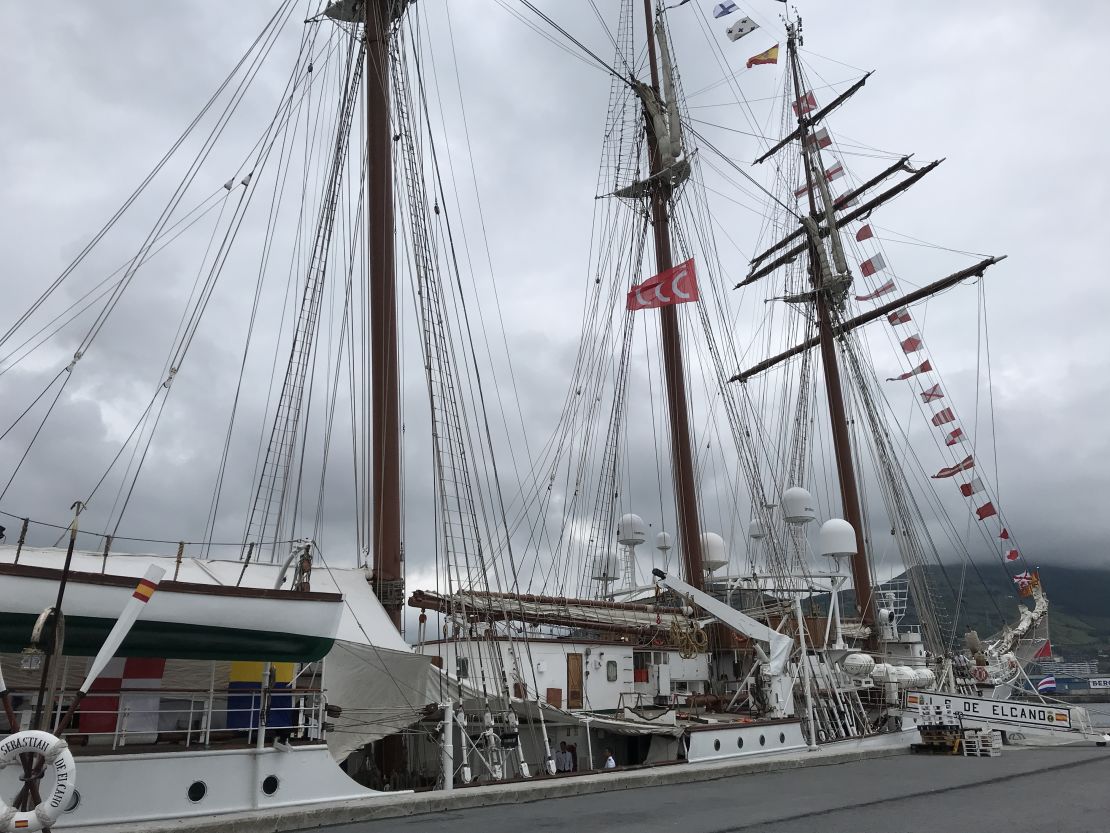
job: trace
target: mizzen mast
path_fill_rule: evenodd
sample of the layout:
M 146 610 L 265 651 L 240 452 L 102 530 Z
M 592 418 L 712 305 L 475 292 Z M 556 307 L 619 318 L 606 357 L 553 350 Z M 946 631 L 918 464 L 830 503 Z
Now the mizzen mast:
M 833 293 L 844 291 L 851 280 L 839 243 L 834 211 L 816 144 L 809 142 L 811 121 L 801 103 L 808 94 L 801 82 L 797 53 L 798 24 L 789 23 L 787 27 L 788 60 L 793 83 L 798 127 L 796 133 L 801 143 L 810 214 L 801 221 L 809 233 L 809 270 L 814 292 L 820 351 L 830 417 L 835 459 L 844 517 L 855 531 L 856 551 L 850 560 L 857 606 L 863 623 L 874 630 L 873 594 L 871 573 L 865 546 L 862 513 L 835 342 Z M 833 275 L 818 229 L 821 219 L 827 219 L 837 275 Z M 818 189 L 822 196 L 824 211 L 819 211 L 816 200 Z
M 704 571 L 702 562 L 700 527 L 689 422 L 685 376 L 677 310 L 673 305 L 659 308 L 664 372 L 666 384 L 678 532 L 688 584 L 702 590 Z M 678 148 L 671 146 L 671 134 L 661 136 L 656 133 L 665 121 L 654 117 L 645 103 L 644 111 L 649 149 L 650 179 L 650 211 L 653 230 L 657 272 L 661 273 L 673 267 L 668 209 L 668 202 L 673 190 L 671 178 L 667 174 L 661 147 L 666 146 L 677 152 Z M 655 42 L 656 30 L 651 0 L 644 0 L 648 55 L 651 75 L 651 91 L 656 102 L 660 102 L 660 74 Z M 671 109 L 671 130 L 678 131 L 672 90 L 667 103 Z M 660 26 L 659 35 L 665 36 Z M 670 74 L 670 65 L 664 68 Z

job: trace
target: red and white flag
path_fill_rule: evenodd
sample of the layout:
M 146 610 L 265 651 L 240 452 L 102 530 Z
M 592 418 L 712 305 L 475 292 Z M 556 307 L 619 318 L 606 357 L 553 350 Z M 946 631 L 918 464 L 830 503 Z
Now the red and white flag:
M 975 510 L 979 520 L 984 520 L 989 517 L 997 515 L 997 511 L 992 502 L 988 502 Z
M 901 346 L 904 352 L 908 354 L 921 350 L 923 347 L 923 342 L 919 335 L 915 334 L 901 341 Z
M 869 276 L 887 267 L 881 252 L 860 264 L 861 274 L 865 277 Z
M 855 296 L 855 300 L 862 301 L 872 300 L 894 291 L 895 289 L 895 281 L 890 280 L 871 293 L 861 296 Z
M 1018 587 L 1018 588 L 1023 590 L 1029 587 L 1033 580 L 1033 575 L 1027 570 L 1012 577 L 1013 580 Z
M 965 442 L 965 438 L 963 433 L 962 428 L 954 428 L 947 436 L 945 442 L 946 446 L 953 446 Z
M 1011 549 L 1007 552 L 1005 557 L 1007 561 L 1015 561 L 1019 559 L 1020 554 L 1017 549 Z
M 825 170 L 824 174 L 826 181 L 832 181 L 843 176 L 845 172 L 842 163 L 838 162 Z M 808 193 L 810 189 L 807 185 L 802 185 L 796 189 L 794 193 L 796 197 L 800 198 Z
M 825 148 L 831 145 L 832 141 L 827 129 L 822 127 L 809 135 L 806 139 L 806 145 L 809 147 Z
M 934 384 L 934 385 L 926 389 L 921 392 L 921 397 L 924 402 L 928 402 L 942 399 L 944 395 L 939 384 Z
M 886 381 L 900 381 L 905 380 L 922 373 L 931 371 L 932 369 L 930 360 L 926 360 L 918 366 L 907 372 L 895 377 L 888 377 Z
M 887 316 L 888 320 L 891 325 L 905 324 L 911 322 L 911 316 L 907 308 L 903 307 L 891 313 Z
M 810 112 L 817 107 L 817 100 L 812 92 L 808 92 L 803 96 L 799 97 L 792 105 L 795 115 L 800 116 Z
M 868 224 L 860 228 L 857 232 L 855 236 L 856 241 L 858 242 L 875 237 L 871 226 Z
M 699 300 L 695 273 L 694 258 L 654 276 L 641 284 L 632 286 L 627 296 L 627 309 L 631 311 L 649 308 L 656 308 L 690 302 Z
M 834 208 L 840 208 L 849 207 L 858 204 L 858 193 L 849 197 L 849 192 L 834 198 Z
M 1010 534 L 1007 528 L 1003 528 L 999 534 L 999 538 L 1003 540 L 1010 540 Z
M 981 479 L 977 477 L 968 482 L 960 484 L 960 491 L 963 496 L 968 497 L 983 491 L 983 485 Z
M 931 419 L 931 421 L 934 426 L 938 426 L 955 421 L 955 416 L 951 408 L 946 408 L 935 413 Z
M 972 455 L 968 455 L 964 460 L 952 466 L 942 468 L 937 474 L 933 475 L 933 479 L 947 478 L 952 477 L 961 472 L 974 468 L 974 460 Z

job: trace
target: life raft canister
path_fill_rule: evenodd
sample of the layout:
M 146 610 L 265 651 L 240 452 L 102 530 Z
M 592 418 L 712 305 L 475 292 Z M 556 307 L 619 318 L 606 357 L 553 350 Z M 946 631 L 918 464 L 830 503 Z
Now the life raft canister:
M 18 811 L 8 806 L 0 798 L 0 832 L 5 833 L 17 833 L 21 831 L 37 831 L 52 827 L 63 810 L 70 804 L 76 788 L 75 762 L 66 742 L 47 732 L 35 730 L 28 730 L 15 733 L 0 742 L 0 769 L 15 764 L 20 765 L 20 754 L 33 753 L 43 758 L 42 769 L 44 774 L 52 772 L 54 776 L 53 787 L 49 793 L 41 796 L 41 803 L 30 811 Z

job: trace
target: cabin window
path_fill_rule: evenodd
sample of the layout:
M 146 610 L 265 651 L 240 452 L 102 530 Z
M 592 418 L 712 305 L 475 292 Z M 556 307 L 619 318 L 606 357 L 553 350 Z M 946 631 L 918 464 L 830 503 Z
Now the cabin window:
M 617 662 L 612 660 L 607 662 L 606 668 L 607 672 L 607 678 L 608 682 L 616 682 L 618 677 L 618 666 Z
M 469 677 L 469 661 L 467 657 L 456 657 L 456 678 L 461 680 Z

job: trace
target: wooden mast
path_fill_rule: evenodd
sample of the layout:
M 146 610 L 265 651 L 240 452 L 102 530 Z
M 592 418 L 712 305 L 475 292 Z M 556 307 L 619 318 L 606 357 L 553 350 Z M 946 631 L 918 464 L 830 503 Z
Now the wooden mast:
M 855 530 L 857 552 L 850 558 L 857 608 L 863 623 L 874 630 L 873 593 L 870 567 L 866 553 L 861 509 L 836 348 L 831 309 L 828 296 L 822 285 L 823 278 L 817 249 L 818 242 L 810 238 L 810 276 L 814 289 L 820 348 L 844 518 Z M 823 168 L 813 172 L 807 142 L 810 123 L 800 106 L 796 106 L 806 179 L 810 212 L 815 222 L 822 218 L 816 204 L 816 176 L 824 177 Z M 796 103 L 806 94 L 801 83 L 797 59 L 796 28 L 794 24 L 788 24 L 788 59 L 792 75 Z
M 394 252 L 394 219 L 390 104 L 389 39 L 392 11 L 404 7 L 393 0 L 369 0 L 365 3 L 367 148 L 371 370 L 371 475 L 373 578 L 375 591 L 394 624 L 400 629 L 404 595 L 402 568 L 400 495 L 400 447 L 398 382 L 397 309 Z
M 660 308 L 661 336 L 671 438 L 672 466 L 675 489 L 678 536 L 683 555 L 687 583 L 702 590 L 704 582 L 700 537 L 700 529 L 690 433 L 682 350 L 677 311 L 673 305 Z M 650 173 L 654 180 L 650 199 L 657 272 L 662 272 L 673 267 L 667 203 L 672 189 L 665 177 L 656 177 L 663 169 L 663 161 L 650 116 L 645 112 L 649 149 Z M 660 80 L 653 23 L 654 18 L 651 0 L 644 0 L 647 43 L 652 88 L 658 101 L 660 97 Z

